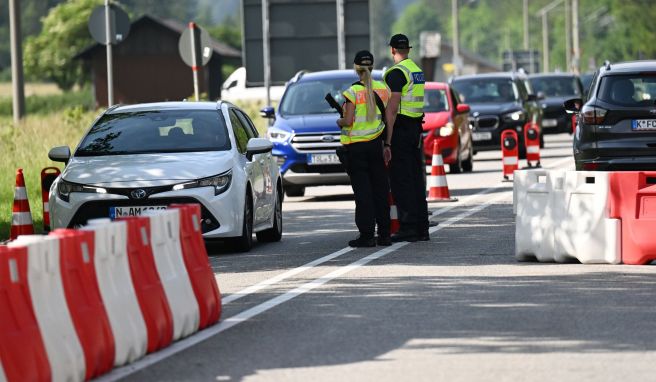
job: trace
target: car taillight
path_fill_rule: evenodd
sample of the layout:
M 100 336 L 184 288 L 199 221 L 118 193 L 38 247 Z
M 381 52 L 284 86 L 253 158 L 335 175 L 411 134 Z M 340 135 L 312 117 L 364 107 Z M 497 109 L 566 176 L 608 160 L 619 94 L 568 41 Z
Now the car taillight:
M 586 171 L 595 171 L 599 168 L 599 164 L 597 163 L 591 162 L 589 163 L 584 163 L 583 166 L 583 170 Z
M 582 108 L 581 113 L 584 123 L 588 125 L 599 125 L 603 123 L 607 110 L 599 107 L 593 106 L 587 106 L 587 105 Z

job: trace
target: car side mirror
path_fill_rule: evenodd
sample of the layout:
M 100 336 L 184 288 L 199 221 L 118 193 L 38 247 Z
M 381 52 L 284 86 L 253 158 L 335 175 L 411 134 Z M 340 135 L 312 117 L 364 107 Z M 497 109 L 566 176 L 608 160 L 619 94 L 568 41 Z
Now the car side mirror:
M 565 109 L 568 113 L 576 113 L 580 112 L 583 102 L 581 98 L 575 98 L 567 100 L 566 100 L 563 105 L 564 105 Z
M 48 158 L 53 161 L 58 162 L 62 162 L 67 164 L 70 159 L 71 155 L 70 148 L 67 146 L 59 146 L 51 149 L 48 154 Z
M 275 117 L 275 108 L 271 106 L 268 106 L 261 109 L 260 112 L 261 117 L 270 119 Z
M 251 138 L 247 144 L 246 156 L 249 161 L 252 160 L 253 155 L 265 153 L 272 151 L 273 147 L 273 143 L 267 139 L 261 138 Z
M 541 91 L 540 90 L 537 94 L 537 99 L 540 100 L 544 100 L 546 97 L 545 93 Z
M 457 113 L 462 114 L 469 113 L 470 111 L 471 110 L 469 105 L 465 104 L 458 104 L 456 107 L 456 109 Z

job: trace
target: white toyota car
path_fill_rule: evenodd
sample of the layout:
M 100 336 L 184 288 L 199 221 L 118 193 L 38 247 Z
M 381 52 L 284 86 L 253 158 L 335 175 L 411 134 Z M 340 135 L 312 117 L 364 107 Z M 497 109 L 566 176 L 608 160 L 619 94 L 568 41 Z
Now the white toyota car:
M 246 251 L 252 247 L 252 233 L 256 234 L 258 241 L 280 241 L 282 234 L 282 184 L 278 165 L 271 154 L 272 143 L 260 137 L 251 120 L 242 110 L 227 102 L 164 102 L 158 103 L 111 107 L 97 118 L 72 155 L 69 148 L 65 146 L 52 148 L 49 153 L 50 160 L 67 163 L 65 169 L 51 186 L 49 209 L 53 228 L 82 226 L 91 218 L 105 217 L 116 218 L 139 215 L 149 210 L 162 209 L 173 203 L 200 203 L 202 211 L 201 227 L 206 239 L 231 239 L 239 250 Z

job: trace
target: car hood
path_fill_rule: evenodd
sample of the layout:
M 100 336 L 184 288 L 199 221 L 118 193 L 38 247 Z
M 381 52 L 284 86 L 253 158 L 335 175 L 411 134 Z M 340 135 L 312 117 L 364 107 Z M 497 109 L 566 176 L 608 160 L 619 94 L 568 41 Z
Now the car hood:
M 424 118 L 423 129 L 428 130 L 444 126 L 448 121 L 450 116 L 450 112 L 434 112 L 432 113 L 425 113 Z
M 515 102 L 511 102 L 507 103 L 493 104 L 487 103 L 473 104 L 469 104 L 471 111 L 472 116 L 476 113 L 483 115 L 499 115 L 504 114 L 515 111 L 521 109 L 521 105 Z
M 208 177 L 225 172 L 232 168 L 233 162 L 230 151 L 222 152 L 204 152 L 153 154 L 97 156 L 91 157 L 72 157 L 61 177 L 66 181 L 103 187 L 151 187 L 155 186 L 173 184 L 183 181 Z
M 336 124 L 336 120 L 339 118 L 337 114 L 319 114 L 317 115 L 279 116 L 276 121 L 275 127 L 278 128 L 296 133 L 330 132 L 338 132 L 340 131 Z

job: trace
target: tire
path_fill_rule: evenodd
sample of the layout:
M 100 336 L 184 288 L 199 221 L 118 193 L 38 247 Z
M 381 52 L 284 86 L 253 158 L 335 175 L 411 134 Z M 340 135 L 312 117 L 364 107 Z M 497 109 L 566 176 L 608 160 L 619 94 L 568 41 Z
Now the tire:
M 462 167 L 463 171 L 468 173 L 473 171 L 473 149 L 470 145 L 469 155 L 467 160 L 462 162 Z
M 305 187 L 303 186 L 289 186 L 285 187 L 285 194 L 289 197 L 303 197 L 305 193 Z
M 283 229 L 282 212 L 282 204 L 283 198 L 281 192 L 278 192 L 275 203 L 274 210 L 274 218 L 273 216 L 274 223 L 272 228 L 256 233 L 256 235 L 258 242 L 277 242 L 281 240 L 282 236 Z
M 242 235 L 232 240 L 235 248 L 239 252 L 249 252 L 253 245 L 253 219 L 252 202 L 252 198 L 247 194 L 244 206 L 244 216 L 242 226 Z
M 456 160 L 454 164 L 450 164 L 449 167 L 449 172 L 452 174 L 457 174 L 461 173 L 463 169 L 462 166 L 462 162 L 460 150 L 460 149 L 459 145 L 456 150 L 457 150 Z

